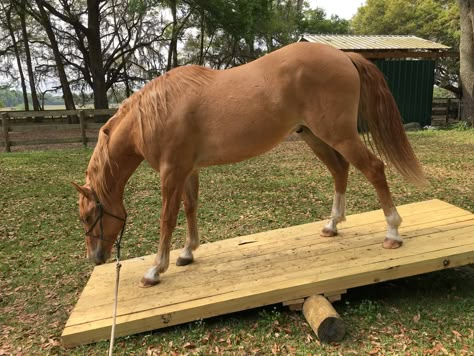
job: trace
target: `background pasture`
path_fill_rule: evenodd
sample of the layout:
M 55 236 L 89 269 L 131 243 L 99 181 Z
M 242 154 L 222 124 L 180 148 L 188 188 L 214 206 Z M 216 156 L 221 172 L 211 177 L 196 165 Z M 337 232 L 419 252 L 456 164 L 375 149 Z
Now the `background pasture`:
M 347 324 L 348 334 L 340 345 L 320 345 L 300 313 L 274 306 L 201 321 L 117 340 L 116 354 L 310 354 L 397 354 L 408 352 L 415 354 L 469 354 L 474 348 L 474 267 L 466 267 L 351 290 L 335 306 Z M 71 149 L 0 154 L 0 325 L 0 354 L 104 354 L 108 347 L 106 342 L 66 350 L 61 347 L 59 338 L 65 323 L 93 267 L 86 259 L 82 228 L 78 221 L 77 196 L 69 181 L 82 182 L 92 149 Z M 284 143 L 266 155 L 235 165 L 213 167 L 202 170 L 199 221 L 202 243 L 260 231 L 299 224 L 327 218 L 331 207 L 333 191 L 331 176 L 301 140 Z M 432 185 L 422 192 L 407 184 L 391 169 L 387 171 L 396 204 L 402 204 L 434 198 L 438 198 L 474 212 L 474 131 L 432 131 L 411 133 L 410 138 Z M 159 177 L 144 163 L 131 179 L 126 188 L 125 200 L 129 215 L 129 221 L 123 243 L 123 259 L 154 253 L 157 247 L 158 215 L 160 206 Z M 347 213 L 351 214 L 380 208 L 373 189 L 360 173 L 351 170 L 347 199 Z M 173 240 L 174 248 L 182 247 L 185 234 L 184 218 L 182 213 Z

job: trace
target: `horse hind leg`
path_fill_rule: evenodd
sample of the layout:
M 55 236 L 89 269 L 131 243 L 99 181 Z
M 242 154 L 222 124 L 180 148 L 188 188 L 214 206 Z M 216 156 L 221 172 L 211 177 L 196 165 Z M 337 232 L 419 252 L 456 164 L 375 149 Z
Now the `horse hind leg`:
M 193 255 L 193 251 L 199 247 L 199 238 L 197 224 L 197 209 L 198 201 L 199 179 L 198 172 L 194 172 L 186 181 L 184 193 L 183 195 L 184 207 L 187 223 L 187 234 L 184 248 L 176 262 L 176 266 L 184 266 L 192 263 L 194 259 Z
M 387 222 L 387 234 L 382 246 L 389 249 L 401 247 L 403 240 L 399 234 L 398 229 L 402 221 L 393 202 L 384 171 L 384 162 L 378 158 L 365 146 L 356 134 L 352 138 L 337 142 L 332 146 L 343 155 L 345 159 L 363 173 L 367 179 L 375 188 Z
M 316 136 L 306 127 L 302 127 L 299 131 L 299 133 L 302 138 L 308 145 L 319 159 L 326 165 L 332 176 L 334 181 L 335 189 L 330 219 L 321 232 L 321 236 L 330 237 L 337 235 L 337 224 L 340 222 L 345 220 L 345 196 L 348 178 L 349 164 L 338 152 Z

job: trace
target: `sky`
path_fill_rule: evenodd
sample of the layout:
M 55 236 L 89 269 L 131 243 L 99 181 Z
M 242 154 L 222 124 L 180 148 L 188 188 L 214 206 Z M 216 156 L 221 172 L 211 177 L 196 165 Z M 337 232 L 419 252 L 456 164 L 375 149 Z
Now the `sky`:
M 358 8 L 365 3 L 365 0 L 305 0 L 309 2 L 311 8 L 319 7 L 324 9 L 328 17 L 332 15 L 337 15 L 342 18 L 346 19 L 350 19 L 356 13 Z

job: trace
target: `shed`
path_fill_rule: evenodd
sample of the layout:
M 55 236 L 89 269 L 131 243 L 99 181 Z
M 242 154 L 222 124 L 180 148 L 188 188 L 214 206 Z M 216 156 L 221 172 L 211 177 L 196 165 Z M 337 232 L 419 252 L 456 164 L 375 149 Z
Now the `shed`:
M 453 53 L 449 51 L 450 47 L 414 36 L 388 35 L 361 36 L 355 35 L 320 35 L 304 34 L 299 41 L 329 44 L 343 51 L 356 52 L 373 61 L 384 74 L 397 103 L 404 122 L 418 122 L 422 127 L 431 123 L 431 118 L 434 80 L 435 60 L 439 58 L 453 56 Z

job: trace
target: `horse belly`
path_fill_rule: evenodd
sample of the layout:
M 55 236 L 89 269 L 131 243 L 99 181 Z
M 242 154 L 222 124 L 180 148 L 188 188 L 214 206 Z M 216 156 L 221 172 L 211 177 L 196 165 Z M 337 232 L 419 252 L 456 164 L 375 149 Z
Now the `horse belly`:
M 207 131 L 201 141 L 199 157 L 201 166 L 206 166 L 239 162 L 262 154 L 268 151 L 277 145 L 286 138 L 289 134 L 295 130 L 298 125 L 298 120 L 293 120 L 283 115 L 271 117 L 267 115 L 252 115 L 244 116 L 232 116 Z

